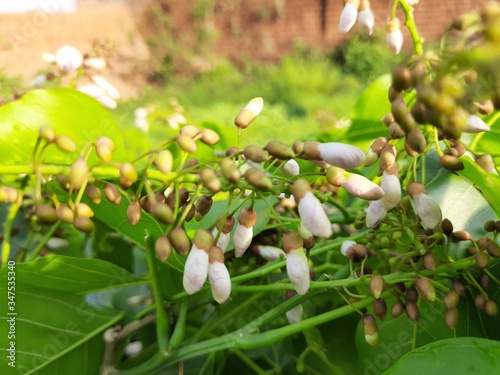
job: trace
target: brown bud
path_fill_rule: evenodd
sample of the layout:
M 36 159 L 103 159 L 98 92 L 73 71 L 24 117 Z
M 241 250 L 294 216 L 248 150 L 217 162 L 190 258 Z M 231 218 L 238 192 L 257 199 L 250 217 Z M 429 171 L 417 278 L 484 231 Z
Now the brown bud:
M 81 216 L 75 216 L 73 223 L 74 227 L 80 231 L 88 233 L 92 232 L 94 228 L 94 225 L 91 219 L 87 217 Z
M 43 125 L 45 126 L 41 126 L 39 130 L 39 137 L 44 140 L 48 143 L 50 143 L 54 142 L 55 138 L 55 133 L 54 128 L 48 125 Z
M 456 329 L 458 325 L 459 319 L 459 313 L 457 308 L 450 308 L 452 309 L 447 309 L 445 315 L 445 320 L 448 327 L 452 329 Z
M 19 193 L 17 189 L 8 186 L 4 186 L 0 185 L 0 202 L 11 203 L 13 203 L 17 201 L 19 197 Z
M 484 225 L 484 229 L 488 232 L 492 232 L 495 231 L 495 221 L 491 220 L 487 220 Z
M 57 215 L 56 210 L 53 206 L 46 204 L 39 204 L 37 207 L 36 213 L 39 220 L 43 223 L 47 224 L 51 224 L 55 223 L 58 219 Z
M 244 177 L 248 183 L 254 187 L 259 190 L 266 190 L 271 189 L 273 185 L 270 179 L 265 173 L 265 172 L 259 169 L 251 167 L 244 173 Z
M 395 121 L 392 113 L 387 113 L 382 119 L 383 124 L 387 127 L 392 123 Z
M 223 158 L 220 163 L 221 171 L 222 175 L 228 180 L 233 183 L 237 183 L 240 179 L 241 175 L 237 167 L 235 161 L 229 158 Z
M 66 205 L 65 205 L 60 204 L 56 209 L 57 218 L 61 221 L 69 224 L 73 222 L 74 218 L 74 214 L 72 210 Z
M 425 277 L 422 277 L 417 280 L 416 285 L 416 286 L 420 292 L 421 295 L 427 300 L 431 302 L 433 302 L 436 298 L 436 293 L 434 287 L 431 282 L 429 278 Z
M 494 105 L 491 99 L 486 99 L 475 103 L 474 104 L 477 108 L 479 113 L 482 115 L 488 115 L 492 113 L 494 109 Z
M 417 101 L 412 107 L 410 111 L 411 114 L 417 123 L 422 124 L 428 123 L 427 119 L 428 115 L 428 110 L 425 104 L 419 101 Z
M 100 204 L 101 200 L 101 190 L 97 187 L 94 185 L 89 184 L 88 186 L 87 184 L 85 191 L 86 195 L 90 201 L 91 201 L 95 204 Z
M 55 139 L 55 143 L 58 148 L 63 151 L 68 153 L 72 153 L 76 152 L 76 145 L 74 141 L 72 139 L 65 135 L 58 135 Z
M 228 157 L 239 153 L 239 149 L 237 147 L 233 146 L 227 148 L 225 154 Z
M 257 218 L 257 214 L 255 210 L 248 208 L 243 208 L 240 213 L 238 217 L 238 220 L 239 224 L 243 225 L 248 228 L 252 227 L 255 225 Z
M 418 294 L 417 289 L 413 286 L 412 286 L 407 289 L 405 294 L 407 302 L 408 301 L 415 302 L 415 304 L 418 300 Z
M 170 256 L 172 252 L 172 247 L 170 241 L 166 235 L 162 235 L 156 240 L 155 247 L 155 252 L 158 258 L 161 262 L 166 262 Z
M 171 235 L 171 241 L 175 251 L 179 254 L 183 256 L 187 256 L 189 252 L 191 246 L 189 238 L 185 230 L 181 227 L 177 227 L 172 230 Z
M 416 303 L 411 301 L 407 301 L 405 305 L 405 312 L 409 319 L 416 323 L 418 321 L 420 313 L 419 309 Z
M 405 117 L 409 114 L 408 109 L 405 102 L 404 102 L 402 98 L 398 98 L 394 100 L 393 100 L 391 104 L 391 113 L 393 114 L 395 121 L 399 124 L 400 124 L 405 121 Z
M 299 232 L 295 231 L 294 231 L 286 233 L 283 237 L 282 242 L 283 249 L 287 255 L 290 251 L 298 249 L 303 248 L 303 240 Z
M 380 298 L 381 295 L 384 289 L 384 280 L 382 276 L 380 275 L 373 275 L 370 280 L 370 294 L 376 299 Z
M 168 225 L 173 223 L 174 219 L 173 212 L 172 210 L 167 204 L 163 203 L 155 203 L 152 207 L 151 213 L 157 220 L 164 224 Z
M 497 304 L 493 301 L 491 300 L 487 300 L 485 303 L 485 309 L 486 313 L 490 316 L 497 316 L 498 312 L 498 308 Z
M 394 318 L 396 318 L 400 316 L 404 310 L 405 308 L 403 303 L 399 300 L 397 300 L 393 305 L 391 309 L 391 316 Z
M 491 280 L 489 276 L 485 274 L 483 274 L 480 279 L 480 283 L 484 290 L 489 290 L 490 288 Z
M 120 192 L 116 186 L 108 183 L 105 187 L 104 189 L 104 193 L 107 199 L 111 202 L 118 205 L 121 201 L 121 196 Z
M 176 139 L 177 143 L 182 150 L 188 153 L 192 153 L 196 152 L 197 148 L 197 146 L 194 140 L 188 136 L 183 134 L 181 134 Z
M 127 211 L 127 218 L 131 225 L 134 226 L 140 221 L 142 214 L 142 210 L 139 203 L 137 202 L 133 202 L 128 206 Z
M 383 298 L 379 298 L 374 300 L 373 307 L 375 315 L 381 320 L 385 318 L 387 311 L 387 306 L 386 302 Z
M 216 174 L 213 169 L 206 168 L 201 171 L 200 176 L 201 182 L 202 180 L 203 185 L 211 191 L 215 193 L 221 190 L 222 185 Z
M 147 212 L 151 213 L 153 205 L 157 203 L 165 203 L 165 197 L 162 193 L 157 193 L 152 196 L 152 197 L 148 195 L 149 196 L 144 196 L 140 198 L 139 203 L 143 210 Z
M 457 306 L 459 302 L 459 296 L 457 292 L 451 291 L 445 295 L 444 300 L 443 300 L 446 307 L 446 308 L 451 309 L 457 307 Z
M 466 288 L 462 281 L 456 278 L 454 279 L 453 280 L 453 288 L 456 293 L 461 297 L 465 297 L 466 295 Z
M 391 139 L 400 139 L 404 137 L 405 137 L 406 134 L 401 128 L 397 122 L 392 122 L 388 127 L 388 133 Z
M 202 219 L 209 211 L 212 205 L 213 201 L 213 200 L 210 196 L 206 195 L 202 195 L 196 202 L 195 204 L 196 214 L 195 219 L 198 221 Z
M 453 225 L 449 219 L 446 218 L 442 220 L 441 225 L 443 232 L 446 236 L 451 236 L 453 232 Z
M 476 267 L 480 268 L 484 268 L 488 266 L 490 261 L 490 257 L 488 254 L 488 253 L 483 252 L 476 254 Z
M 172 153 L 168 150 L 163 150 L 159 152 L 158 153 L 155 158 L 154 163 L 162 173 L 167 174 L 171 172 L 172 171 L 173 163 L 173 157 Z
M 60 175 L 56 175 L 56 180 L 61 188 L 64 190 L 68 191 L 70 187 L 70 183 L 69 178 L 68 176 L 59 174 Z
M 493 171 L 496 171 L 496 167 L 492 157 L 488 154 L 484 154 L 482 155 L 477 157 L 475 161 L 476 164 L 482 168 L 485 172 L 489 173 Z
M 500 246 L 493 240 L 487 242 L 485 247 L 489 255 L 494 258 L 499 258 L 500 256 Z
M 217 144 L 220 140 L 220 137 L 218 133 L 213 130 L 209 129 L 204 129 L 201 134 L 201 141 L 208 145 L 213 145 Z
M 437 262 L 433 253 L 427 252 L 423 257 L 423 264 L 425 269 L 433 271 L 435 270 L 437 266 Z
M 278 159 L 285 160 L 291 159 L 295 157 L 295 155 L 291 147 L 279 141 L 275 140 L 273 140 L 268 143 L 265 147 L 265 149 L 269 154 Z
M 361 244 L 355 244 L 348 249 L 346 254 L 347 258 L 351 260 L 352 262 L 357 263 L 370 256 L 370 253 L 368 249 L 365 245 Z
M 374 346 L 378 345 L 379 339 L 378 330 L 376 322 L 374 316 L 369 314 L 365 314 L 362 319 L 364 330 L 364 335 L 365 339 L 369 345 Z
M 182 213 L 184 214 L 185 211 L 188 210 L 187 214 L 185 216 L 185 220 L 186 222 L 190 222 L 194 216 L 195 216 L 196 212 L 194 205 L 189 204 L 189 201 L 182 206 Z
M 467 241 L 471 239 L 471 236 L 469 232 L 465 231 L 461 230 L 463 231 L 455 231 L 452 233 L 452 237 L 457 240 L 460 241 Z
M 189 169 L 196 170 L 196 167 L 200 164 L 198 159 L 194 158 L 189 158 L 184 164 L 182 169 L 185 170 Z
M 243 154 L 247 160 L 250 160 L 256 163 L 260 163 L 268 160 L 269 157 L 266 151 L 256 146 L 252 145 L 248 146 L 244 149 Z
M 464 169 L 464 166 L 462 161 L 456 157 L 451 155 L 441 155 L 439 159 L 441 166 L 451 171 L 459 171 Z
M 176 206 L 178 207 L 183 205 L 188 201 L 189 197 L 189 191 L 185 188 L 180 188 L 176 191 L 170 192 L 167 197 L 165 201 L 173 210 Z M 176 199 L 178 199 L 178 202 L 176 202 Z
M 292 148 L 293 151 L 296 155 L 301 154 L 303 153 L 304 149 L 304 142 L 298 141 L 297 141 L 293 143 Z
M 83 183 L 87 180 L 89 173 L 89 169 L 87 164 L 84 158 L 80 157 L 73 163 L 70 169 L 69 177 L 70 183 L 74 190 L 79 190 Z
M 480 293 L 475 296 L 475 305 L 478 310 L 485 310 L 486 303 L 486 299 L 484 295 Z
M 388 93 L 388 98 L 389 102 L 393 102 L 396 100 L 401 100 L 403 97 L 403 92 L 395 89 L 394 86 L 391 85 L 389 88 Z
M 200 133 L 200 129 L 197 127 L 193 125 L 184 125 L 180 130 L 180 134 L 187 137 L 192 139 L 199 135 Z
M 411 84 L 411 75 L 410 71 L 406 66 L 400 65 L 393 68 L 392 73 L 392 85 L 397 91 L 401 91 L 405 90 L 409 88 Z

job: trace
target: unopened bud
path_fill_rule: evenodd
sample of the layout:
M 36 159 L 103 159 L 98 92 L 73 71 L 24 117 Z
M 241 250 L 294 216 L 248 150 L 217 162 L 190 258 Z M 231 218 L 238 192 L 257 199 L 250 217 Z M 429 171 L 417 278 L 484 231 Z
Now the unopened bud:
M 420 292 L 421 295 L 427 300 L 431 302 L 433 302 L 436 298 L 436 293 L 434 287 L 431 282 L 429 278 L 425 277 L 422 277 L 417 280 L 416 285 L 416 286 Z
M 425 269 L 433 271 L 435 270 L 437 266 L 437 262 L 433 253 L 427 252 L 423 257 L 423 264 Z
M 360 2 L 359 0 L 348 0 L 345 5 L 341 13 L 339 22 L 338 29 L 340 33 L 347 33 L 354 25 L 356 21 L 358 14 L 358 10 Z
M 179 254 L 183 256 L 187 256 L 191 245 L 189 238 L 185 230 L 181 227 L 177 227 L 172 230 L 171 235 L 171 242 L 173 246 L 175 251 Z
M 195 205 L 196 213 L 196 217 L 195 217 L 197 221 L 201 220 L 209 211 L 212 206 L 213 202 L 213 200 L 210 196 L 206 195 L 202 195 L 196 202 Z
M 464 169 L 464 165 L 462 161 L 458 158 L 454 156 L 450 155 L 441 155 L 439 159 L 440 165 L 447 169 L 451 171 L 459 171 Z
M 163 150 L 157 153 L 154 163 L 162 173 L 167 174 L 171 172 L 172 171 L 173 163 L 173 157 L 172 153 L 168 150 Z
M 450 308 L 452 309 L 447 309 L 445 313 L 445 320 L 448 327 L 452 329 L 456 329 L 458 327 L 459 319 L 459 312 L 457 308 Z
M 94 185 L 88 184 L 85 190 L 86 195 L 90 201 L 91 201 L 95 204 L 100 204 L 101 200 L 101 190 L 97 187 Z
M 271 179 L 266 175 L 264 171 L 253 167 L 249 167 L 244 174 L 244 178 L 246 179 L 248 183 L 254 187 L 259 190 L 266 190 L 271 189 L 273 185 Z
M 209 129 L 204 129 L 201 134 L 201 141 L 208 145 L 213 145 L 217 144 L 220 140 L 220 137 L 218 133 L 213 130 Z
M 0 185 L 0 202 L 11 203 L 13 203 L 17 201 L 20 195 L 17 189 L 8 186 L 4 186 Z
M 94 229 L 94 225 L 91 219 L 87 217 L 81 216 L 75 216 L 73 223 L 74 227 L 80 231 L 87 233 L 91 233 Z
M 114 143 L 110 138 L 105 136 L 102 136 L 97 139 L 96 144 L 96 152 L 99 158 L 104 161 L 107 162 L 111 161 L 112 157 L 112 152 L 115 151 L 116 147 Z
M 392 85 L 396 90 L 401 91 L 405 90 L 409 88 L 411 84 L 411 75 L 410 71 L 406 66 L 402 65 L 399 65 L 392 69 Z
M 119 168 L 119 170 L 120 176 L 131 183 L 135 183 L 137 181 L 138 177 L 138 176 L 137 172 L 132 164 L 128 163 L 122 163 Z
M 485 247 L 489 255 L 494 258 L 499 258 L 500 256 L 500 246 L 493 240 L 491 240 L 487 242 Z
M 256 146 L 252 145 L 248 146 L 244 149 L 243 154 L 247 160 L 250 160 L 256 163 L 260 163 L 268 160 L 269 157 L 266 151 Z
M 162 235 L 156 240 L 155 247 L 155 251 L 158 258 L 161 262 L 166 262 L 170 256 L 172 252 L 172 247 L 170 241 L 166 235 Z
M 379 298 L 374 300 L 373 307 L 375 315 L 382 321 L 385 317 L 387 313 L 387 305 L 385 299 L 381 298 Z
M 111 202 L 117 205 L 119 205 L 121 201 L 121 196 L 120 192 L 116 186 L 108 183 L 105 187 L 104 189 L 104 193 L 107 199 Z
M 63 151 L 68 153 L 72 153 L 76 152 L 76 145 L 74 141 L 72 139 L 65 135 L 58 135 L 55 139 L 55 143 L 58 148 Z
M 264 103 L 262 97 L 257 97 L 248 102 L 246 106 L 242 109 L 240 111 L 236 117 L 234 121 L 235 124 L 238 128 L 243 129 L 247 128 L 255 119 L 259 115 L 263 108 Z
M 382 276 L 380 275 L 373 275 L 370 280 L 370 294 L 376 299 L 380 298 L 381 295 L 384 289 L 384 280 Z
M 199 135 L 200 133 L 200 129 L 197 127 L 193 125 L 185 125 L 187 126 L 183 126 L 180 131 L 180 135 L 182 135 L 192 139 Z
M 139 202 L 133 202 L 128 206 L 127 211 L 127 218 L 131 225 L 134 226 L 140 221 L 142 214 L 142 210 L 140 206 Z
M 488 253 L 482 252 L 477 254 L 475 259 L 476 261 L 476 267 L 481 268 L 485 268 L 489 265 L 490 261 L 490 257 Z
M 236 165 L 235 161 L 230 158 L 223 158 L 220 163 L 221 171 L 222 175 L 228 180 L 233 183 L 237 183 L 240 179 L 241 175 Z
M 476 164 L 482 168 L 485 172 L 489 173 L 498 174 L 495 164 L 491 155 L 487 154 L 483 154 L 483 155 L 477 157 L 475 161 Z
M 51 224 L 55 223 L 58 219 L 57 215 L 56 210 L 53 206 L 46 204 L 39 204 L 37 207 L 36 213 L 39 220 L 43 223 L 47 224 Z
M 475 305 L 478 310 L 484 310 L 485 308 L 486 303 L 486 299 L 484 295 L 480 293 L 475 296 Z
M 298 232 L 290 232 L 285 234 L 282 240 L 283 249 L 287 255 L 286 258 L 286 263 L 287 273 L 294 287 L 298 294 L 303 295 L 309 290 L 310 282 L 309 264 L 303 246 L 303 240 Z
M 54 128 L 48 125 L 43 125 L 45 126 L 41 126 L 39 130 L 39 137 L 49 143 L 53 142 L 55 139 L 55 133 Z
M 200 178 L 204 186 L 214 193 L 220 191 L 221 189 L 221 183 L 215 172 L 212 169 L 206 168 L 202 170 L 200 174 Z
M 197 148 L 197 146 L 194 140 L 186 135 L 182 134 L 181 134 L 176 139 L 177 143 L 182 150 L 188 153 L 192 153 L 196 152 Z
M 398 18 L 396 18 L 387 21 L 385 29 L 386 29 L 386 43 L 389 47 L 393 53 L 398 54 L 400 53 L 403 43 L 403 37 L 402 33 L 400 29 L 400 22 Z
M 443 301 L 446 307 L 446 308 L 451 309 L 457 307 L 457 306 L 459 302 L 459 294 L 453 291 L 446 294 Z
M 407 301 L 405 305 L 405 312 L 409 319 L 416 323 L 418 321 L 420 313 L 419 309 L 416 303 L 411 301 Z
M 93 211 L 87 204 L 81 202 L 77 204 L 74 209 L 75 213 L 75 216 L 80 216 L 87 217 L 89 218 L 94 216 L 94 212 Z
M 269 154 L 278 159 L 283 160 L 293 159 L 295 157 L 295 153 L 293 152 L 292 148 L 285 144 L 279 141 L 275 140 L 268 142 L 264 149 L 265 149 Z
M 399 300 L 397 300 L 393 305 L 391 309 L 391 315 L 394 319 L 400 316 L 405 309 L 404 304 Z
M 485 309 L 486 313 L 490 316 L 497 316 L 498 312 L 498 308 L 497 304 L 493 301 L 491 300 L 487 300 L 485 303 Z
M 426 144 L 426 140 L 424 136 L 421 131 L 417 128 L 415 128 L 409 132 L 406 139 L 408 143 L 408 144 L 411 148 L 412 149 L 418 153 L 423 153 L 425 150 Z
M 411 301 L 416 303 L 418 300 L 419 295 L 418 294 L 417 289 L 413 286 L 412 286 L 408 288 L 407 289 L 405 293 L 406 300 Z
M 447 236 L 451 236 L 453 232 L 453 225 L 449 219 L 446 218 L 442 220 L 441 227 L 443 231 L 443 233 Z
M 74 218 L 74 214 L 72 210 L 66 205 L 64 205 L 60 204 L 56 209 L 57 219 L 64 223 L 68 223 L 69 224 L 73 222 Z
M 80 157 L 73 164 L 70 169 L 69 177 L 70 183 L 74 190 L 79 190 L 82 185 L 86 180 L 88 178 L 89 170 L 88 166 L 84 158 Z
M 168 225 L 173 223 L 174 219 L 172 210 L 167 204 L 163 203 L 157 203 L 152 206 L 152 210 L 151 212 L 154 217 L 159 221 L 164 224 Z
M 455 231 L 452 233 L 452 237 L 456 240 L 461 241 L 467 241 L 471 240 L 471 236 L 469 232 L 465 231 L 461 230 L 463 231 Z

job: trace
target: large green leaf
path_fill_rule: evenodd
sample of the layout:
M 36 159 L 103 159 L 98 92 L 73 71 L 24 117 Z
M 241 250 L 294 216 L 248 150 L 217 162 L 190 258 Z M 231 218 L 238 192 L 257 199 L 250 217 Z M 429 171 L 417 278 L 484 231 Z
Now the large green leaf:
M 495 213 L 497 217 L 500 217 L 500 194 L 497 193 L 500 191 L 500 176 L 487 173 L 482 169 L 468 157 L 465 156 L 460 159 L 463 163 L 465 168 L 458 173 L 475 185 L 477 189 L 479 189 L 486 199 Z
M 119 129 L 110 113 L 99 102 L 87 95 L 75 90 L 58 88 L 45 90 L 35 90 L 25 95 L 21 99 L 0 107 L 0 160 L 5 164 L 25 164 L 29 162 L 38 134 L 39 128 L 43 125 L 51 125 L 55 130 L 57 134 L 64 134 L 72 138 L 77 144 L 78 153 L 87 141 L 94 141 L 100 136 L 104 135 L 112 138 L 117 147 L 114 157 L 118 160 L 123 159 L 125 152 L 123 140 Z M 64 153 L 52 145 L 44 153 L 46 163 L 66 163 L 74 161 L 77 155 Z M 91 155 L 90 162 L 97 161 L 97 156 Z
M 3 327 L 7 327 L 10 323 L 6 320 L 15 317 L 15 345 L 16 355 L 15 370 L 4 364 L 11 341 L 7 336 L 7 331 L 3 330 L 0 340 L 0 351 L 2 358 L 2 374 L 39 374 L 62 375 L 75 373 L 93 375 L 98 373 L 104 351 L 104 343 L 102 336 L 105 329 L 116 324 L 122 319 L 124 314 L 120 312 L 97 309 L 85 302 L 83 297 L 61 292 L 18 285 L 16 289 L 15 306 L 16 315 L 7 315 L 7 302 L 0 305 L 0 321 Z M 5 282 L 0 288 L 0 293 L 3 301 L 7 301 L 7 286 Z M 22 277 L 18 271 L 17 278 L 19 284 Z
M 490 115 L 483 118 L 484 121 L 492 127 L 489 132 L 477 134 L 476 137 L 480 137 L 480 141 L 477 145 L 479 150 L 493 155 L 498 155 L 498 146 L 500 143 L 500 117 L 498 117 L 498 112 L 495 111 Z
M 498 374 L 500 366 L 500 342 L 496 341 L 477 338 L 451 338 L 434 342 L 413 351 L 404 356 L 393 366 L 388 371 L 384 372 L 385 375 L 440 374 L 481 374 L 488 375 Z
M 144 278 L 138 277 L 119 267 L 111 263 L 102 260 L 96 259 L 77 258 L 57 255 L 52 255 L 37 259 L 31 262 L 16 265 L 16 288 L 22 290 L 31 290 L 31 288 L 41 288 L 53 291 L 65 292 L 83 294 L 111 288 L 115 288 L 133 284 L 147 282 Z M 3 267 L 0 271 L 0 278 L 7 280 L 8 267 Z

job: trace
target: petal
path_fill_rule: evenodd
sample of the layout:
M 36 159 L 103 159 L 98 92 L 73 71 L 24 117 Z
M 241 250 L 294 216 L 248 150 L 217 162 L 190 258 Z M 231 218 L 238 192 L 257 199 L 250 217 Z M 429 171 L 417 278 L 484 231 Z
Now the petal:
M 187 294 L 193 294 L 200 290 L 205 282 L 207 278 L 209 262 L 209 258 L 207 253 L 203 250 L 198 249 L 196 246 L 193 246 L 186 260 L 184 271 L 183 280 L 183 285 L 185 290 Z
M 345 189 L 351 194 L 357 197 L 368 200 L 376 200 L 381 199 L 384 195 L 384 191 L 382 188 L 365 177 L 357 174 L 349 173 L 347 178 L 341 182 L 341 186 Z
M 466 126 L 462 131 L 466 133 L 470 133 L 474 134 L 475 133 L 486 132 L 490 130 L 490 128 L 482 119 L 477 116 L 473 115 L 469 115 L 467 121 Z
M 281 168 L 281 172 L 287 176 L 294 176 L 299 174 L 300 172 L 300 167 L 298 163 L 293 159 L 289 159 Z
M 284 251 L 280 248 L 279 248 L 272 246 L 265 246 L 261 245 L 259 246 L 258 247 L 258 254 L 265 259 L 269 261 L 277 260 L 286 258 L 286 255 Z
M 389 47 L 393 53 L 398 54 L 400 53 L 403 43 L 403 35 L 400 29 L 398 29 L 393 31 L 386 34 L 386 42 Z
M 347 33 L 354 25 L 355 24 L 358 12 L 357 7 L 353 4 L 348 2 L 344 7 L 341 13 L 339 23 L 338 29 L 340 33 Z
M 382 205 L 385 210 L 389 210 L 397 206 L 401 199 L 401 185 L 398 176 L 394 175 L 384 172 L 382 177 L 381 186 L 386 195 L 380 200 Z
M 385 216 L 387 212 L 382 205 L 381 200 L 377 200 L 379 201 L 372 201 L 370 204 L 366 213 L 366 226 L 369 228 L 373 228 L 377 226 L 382 220 Z
M 421 220 L 422 225 L 426 229 L 433 229 L 440 225 L 442 219 L 442 215 L 440 207 L 437 203 L 433 198 L 426 194 L 418 194 L 413 197 L 414 202 L 417 213 Z
M 223 263 L 215 262 L 209 264 L 208 275 L 211 287 L 213 298 L 220 304 L 225 302 L 228 298 L 231 292 L 231 285 L 230 276 L 228 271 L 226 267 Z
M 367 8 L 359 12 L 358 17 L 358 21 L 360 25 L 367 29 L 369 35 L 372 35 L 374 26 L 374 15 L 371 9 Z
M 307 258 L 303 248 L 292 250 L 288 253 L 286 260 L 286 267 L 288 276 L 298 294 L 303 295 L 309 290 L 310 284 L 310 279 L 309 266 Z
M 230 233 L 227 233 L 221 232 L 217 241 L 216 246 L 217 246 L 221 248 L 223 252 L 226 252 L 228 246 L 230 241 Z M 212 232 L 213 237 L 216 238 L 218 234 L 218 229 L 214 228 Z
M 332 231 L 330 221 L 319 201 L 309 190 L 298 204 L 299 215 L 305 227 L 315 236 L 326 238 L 332 235 Z
M 343 255 L 346 256 L 348 249 L 354 245 L 356 245 L 356 243 L 355 241 L 347 240 L 342 243 L 340 250 Z
M 336 142 L 330 142 L 328 143 L 322 143 L 318 145 L 320 157 L 326 162 L 332 165 L 347 169 L 357 168 L 365 162 L 366 155 L 362 150 L 355 146 Z
M 238 225 L 235 230 L 233 237 L 233 241 L 235 252 L 236 257 L 241 257 L 250 245 L 252 240 L 253 234 L 253 227 L 248 228 L 243 225 L 239 224 Z
M 299 304 L 286 312 L 286 316 L 290 324 L 293 324 L 301 321 L 303 316 L 303 308 L 302 304 Z

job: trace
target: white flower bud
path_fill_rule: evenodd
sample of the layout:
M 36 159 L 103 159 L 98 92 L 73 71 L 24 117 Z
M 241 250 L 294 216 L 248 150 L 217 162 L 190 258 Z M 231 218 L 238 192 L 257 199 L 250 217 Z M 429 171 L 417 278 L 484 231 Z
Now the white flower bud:
M 381 202 L 381 200 L 376 200 L 378 201 L 372 201 L 369 206 L 366 213 L 366 226 L 369 228 L 374 228 L 380 223 L 387 213 L 387 212 L 384 208 Z
M 179 129 L 179 125 L 181 124 L 185 124 L 187 123 L 187 119 L 182 114 L 176 113 L 167 118 L 167 122 L 172 129 L 175 130 Z
M 132 357 L 136 356 L 141 353 L 143 349 L 143 345 L 142 342 L 138 341 L 133 341 L 135 342 L 131 342 L 125 347 L 124 352 L 127 357 Z
M 417 5 L 419 2 L 419 0 L 406 0 L 407 5 L 412 6 Z
M 326 238 L 332 235 L 331 225 L 327 215 L 318 199 L 312 193 L 307 181 L 303 179 L 298 179 L 292 186 L 292 193 L 297 203 L 298 201 L 298 207 L 299 215 L 305 227 L 315 236 Z
M 298 163 L 293 159 L 290 159 L 281 167 L 281 171 L 284 175 L 289 176 L 294 176 L 299 174 L 300 172 L 300 167 Z
M 118 90 L 110 83 L 100 75 L 95 75 L 91 76 L 92 81 L 98 86 L 103 89 L 108 96 L 115 100 L 120 98 L 120 94 Z
M 370 7 L 370 4 L 368 0 L 361 0 L 358 16 L 358 21 L 361 26 L 367 30 L 369 35 L 372 35 L 374 27 L 374 15 Z
M 337 142 L 321 143 L 313 141 L 306 141 L 304 144 L 304 155 L 311 160 L 321 160 L 332 165 L 346 169 L 357 168 L 365 162 L 366 156 L 362 150 L 355 146 Z
M 403 35 L 400 29 L 400 22 L 398 18 L 396 18 L 387 21 L 386 28 L 386 43 L 389 47 L 393 53 L 398 54 L 400 53 L 403 43 Z
M 415 205 L 415 209 L 417 213 L 421 220 L 422 226 L 426 229 L 433 229 L 440 225 L 442 219 L 442 215 L 440 207 L 434 199 L 428 195 L 425 189 L 422 185 L 416 182 L 413 182 L 408 185 L 407 190 L 408 195 L 414 200 Z
M 343 9 L 340 16 L 339 24 L 338 29 L 340 33 L 346 33 L 354 26 L 358 14 L 359 0 L 348 0 Z
M 54 54 L 48 53 L 44 52 L 46 53 L 42 53 L 41 57 L 44 62 L 49 64 L 53 64 L 56 63 L 57 58 L 56 57 Z
M 255 119 L 259 115 L 263 108 L 264 103 L 262 97 L 258 97 L 249 101 L 246 106 L 242 109 L 240 111 L 236 117 L 234 121 L 235 125 L 239 128 L 243 129 L 249 126 Z
M 209 264 L 209 253 L 213 244 L 213 238 L 209 231 L 198 229 L 195 234 L 192 247 L 186 260 L 183 278 L 183 285 L 187 294 L 193 294 L 200 290 L 207 279 Z
M 304 313 L 302 304 L 299 304 L 286 312 L 286 316 L 290 324 L 294 324 L 301 321 Z
M 231 282 L 229 273 L 224 263 L 224 258 L 223 251 L 218 246 L 214 246 L 211 250 L 209 256 L 209 261 L 208 276 L 211 287 L 213 298 L 220 304 L 225 302 L 228 298 L 231 292 Z
M 35 76 L 31 82 L 31 86 L 37 88 L 42 86 L 46 84 L 47 82 L 47 75 L 45 74 L 40 74 L 36 76 Z
M 280 259 L 284 259 L 286 256 L 285 252 L 281 249 L 277 247 L 271 246 L 261 245 L 257 245 L 251 249 L 256 253 L 266 260 L 271 261 L 277 260 Z
M 342 255 L 347 256 L 347 252 L 349 248 L 350 248 L 354 245 L 356 245 L 356 242 L 351 240 L 346 240 L 348 241 L 344 241 L 341 246 L 340 251 Z
M 95 58 L 87 58 L 83 61 L 83 65 L 87 68 L 100 71 L 105 69 L 107 64 L 106 65 L 106 60 L 103 58 L 97 57 L 93 57 Z
M 136 117 L 134 120 L 134 125 L 143 132 L 147 132 L 149 128 L 149 121 L 145 118 Z
M 147 109 L 143 107 L 139 107 L 134 110 L 134 114 L 135 118 L 147 118 L 148 114 L 149 113 Z
M 235 250 L 235 257 L 241 257 L 250 245 L 253 237 L 253 226 L 255 225 L 257 216 L 256 217 L 256 212 L 252 209 L 244 208 L 241 212 L 238 218 L 239 223 L 235 230 L 233 237 L 233 242 Z
M 218 233 L 219 235 L 216 245 L 217 246 L 222 249 L 223 252 L 226 252 L 229 244 L 230 242 L 230 233 L 219 232 L 218 228 L 214 228 L 212 232 L 213 238 L 217 238 Z
M 486 132 L 490 131 L 490 127 L 480 118 L 477 116 L 473 115 L 469 115 L 467 120 L 466 127 L 462 129 L 462 132 L 476 134 L 474 133 Z
M 377 200 L 384 197 L 384 191 L 382 188 L 365 177 L 357 174 L 347 172 L 341 168 L 334 167 L 330 167 L 327 172 L 327 181 L 335 186 L 340 186 L 347 190 L 351 194 L 357 197 L 367 200 Z
M 381 187 L 385 193 L 385 196 L 381 200 L 382 205 L 385 210 L 389 210 L 397 206 L 401 199 L 401 185 L 400 181 L 398 177 L 398 172 L 399 168 L 396 162 L 389 171 L 384 171 L 382 176 Z
M 308 260 L 303 246 L 303 241 L 298 232 L 289 232 L 283 238 L 283 246 L 286 253 L 286 267 L 288 276 L 295 289 L 298 294 L 303 295 L 309 290 L 310 284 L 310 277 Z
M 77 70 L 82 64 L 83 60 L 83 56 L 80 51 L 76 48 L 69 45 L 65 45 L 58 50 L 56 54 L 56 61 L 55 61 L 61 71 L 68 71 Z

